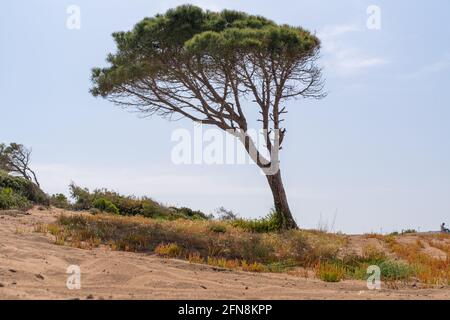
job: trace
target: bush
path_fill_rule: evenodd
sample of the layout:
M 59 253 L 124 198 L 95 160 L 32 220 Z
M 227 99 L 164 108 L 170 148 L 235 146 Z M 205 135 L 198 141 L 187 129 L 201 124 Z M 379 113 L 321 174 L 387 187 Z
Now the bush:
M 228 230 L 227 229 L 225 224 L 217 223 L 213 223 L 209 226 L 209 230 L 212 232 L 219 233 L 224 233 Z
M 0 188 L 0 210 L 16 209 L 21 210 L 25 210 L 30 209 L 32 205 L 26 198 L 19 194 L 15 192 L 10 188 Z
M 55 194 L 50 197 L 50 204 L 55 207 L 62 209 L 67 209 L 71 206 L 67 198 L 64 194 Z
M 19 195 L 24 198 L 32 204 L 48 205 L 50 204 L 49 197 L 36 185 L 32 182 L 21 177 L 12 176 L 5 172 L 0 170 L 0 189 L 10 188 L 14 194 Z
M 193 219 L 204 219 L 204 220 L 208 219 L 207 215 L 200 211 L 195 211 L 191 209 L 186 207 L 176 208 L 172 207 L 173 210 L 180 215 L 186 217 Z
M 414 229 L 405 229 L 407 230 L 402 230 L 401 234 L 403 235 L 408 234 L 413 234 L 418 232 Z
M 404 263 L 393 261 L 388 260 L 383 262 L 379 265 L 381 272 L 382 279 L 391 280 L 405 280 L 409 278 L 413 275 L 414 271 L 412 267 Z
M 280 231 L 281 227 L 281 222 L 280 215 L 276 211 L 272 211 L 269 215 L 264 218 L 260 219 L 237 219 L 232 221 L 232 225 L 243 229 L 247 231 L 261 233 Z
M 92 208 L 92 204 L 94 200 L 94 197 L 92 196 L 87 188 L 82 188 L 77 186 L 73 183 L 69 186 L 71 197 L 76 200 L 75 201 L 74 208 L 76 210 L 88 210 Z
M 73 182 L 70 186 L 71 197 L 76 201 L 73 207 L 76 210 L 88 210 L 97 209 L 104 210 L 97 207 L 104 205 L 104 201 L 108 201 L 114 205 L 118 210 L 119 214 L 129 216 L 134 216 L 138 215 L 151 218 L 170 220 L 181 218 L 193 220 L 197 219 L 204 220 L 209 218 L 204 213 L 187 208 L 169 208 L 158 203 L 147 197 L 140 198 L 131 196 L 125 196 L 115 192 L 104 189 L 97 189 L 91 192 L 86 188 L 77 187 Z M 111 206 L 111 210 L 115 212 L 115 211 Z M 98 199 L 101 201 L 97 203 Z
M 93 202 L 93 208 L 100 210 L 101 212 L 105 212 L 114 214 L 118 214 L 120 213 L 118 208 L 110 201 L 103 198 L 99 198 Z

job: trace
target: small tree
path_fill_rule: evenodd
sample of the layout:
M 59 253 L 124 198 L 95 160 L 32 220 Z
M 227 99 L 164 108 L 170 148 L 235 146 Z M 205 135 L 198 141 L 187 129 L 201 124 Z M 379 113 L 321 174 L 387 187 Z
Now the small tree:
M 265 18 L 227 10 L 217 13 L 203 10 L 190 4 L 169 10 L 164 14 L 142 20 L 130 32 L 119 32 L 112 34 L 118 49 L 115 54 L 109 54 L 107 60 L 110 66 L 106 68 L 94 68 L 92 73 L 93 87 L 91 91 L 94 96 L 102 96 L 117 104 L 130 107 L 146 116 L 157 115 L 170 119 L 184 117 L 200 123 L 213 125 L 237 136 L 253 160 L 265 173 L 272 192 L 276 211 L 284 228 L 297 228 L 289 207 L 279 168 L 278 152 L 282 146 L 286 131 L 283 125 L 283 117 L 287 112 L 285 102 L 290 99 L 302 97 L 320 98 L 324 96 L 320 69 L 315 64 L 318 57 L 320 42 L 316 36 L 301 28 L 277 24 Z M 263 150 L 258 149 L 249 134 L 249 113 L 259 111 L 259 122 L 264 133 L 265 145 Z
M 30 165 L 32 150 L 27 148 L 20 144 L 15 143 L 11 143 L 8 147 L 4 144 L 0 144 L 0 169 L 14 175 L 19 175 L 26 179 L 35 183 L 39 188 L 40 186 L 35 173 L 30 167 Z

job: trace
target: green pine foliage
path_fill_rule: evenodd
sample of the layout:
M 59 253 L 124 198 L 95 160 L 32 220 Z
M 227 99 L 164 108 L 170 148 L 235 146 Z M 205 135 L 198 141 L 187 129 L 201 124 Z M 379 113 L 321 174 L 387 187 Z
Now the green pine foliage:
M 259 53 L 265 56 L 270 56 L 273 61 L 299 61 L 312 54 L 320 47 L 320 41 L 316 36 L 300 27 L 281 25 L 263 17 L 230 10 L 224 10 L 220 12 L 205 11 L 198 7 L 190 5 L 183 5 L 150 18 L 145 18 L 130 31 L 112 33 L 118 49 L 117 53 L 108 55 L 107 61 L 112 65 L 108 68 L 94 68 L 92 74 L 94 85 L 91 91 L 95 96 L 99 95 L 105 97 L 116 92 L 124 84 L 131 84 L 145 77 L 163 80 L 170 76 L 171 65 L 175 59 L 181 63 L 195 57 L 209 57 L 208 68 L 214 68 L 214 65 L 224 62 L 231 63 L 237 59 Z

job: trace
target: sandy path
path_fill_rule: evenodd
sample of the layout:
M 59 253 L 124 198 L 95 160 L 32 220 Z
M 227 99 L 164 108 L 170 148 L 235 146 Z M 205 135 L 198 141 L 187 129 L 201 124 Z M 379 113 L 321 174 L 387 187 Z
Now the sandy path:
M 122 252 L 112 252 L 104 248 L 87 250 L 55 245 L 49 237 L 33 232 L 35 223 L 52 221 L 58 212 L 54 210 L 50 212 L 33 210 L 30 215 L 9 216 L 0 213 L 0 299 L 85 299 L 89 298 L 98 299 L 450 299 L 450 288 L 423 289 L 408 287 L 393 290 L 385 288 L 379 291 L 368 291 L 363 281 L 346 281 L 339 283 L 327 283 L 314 279 L 308 279 L 286 274 L 258 274 L 242 272 L 225 271 L 207 266 L 190 264 L 184 261 L 164 259 L 151 255 Z M 67 275 L 66 268 L 73 264 L 79 265 L 82 271 L 81 280 L 82 288 L 78 290 L 69 290 L 66 286 Z

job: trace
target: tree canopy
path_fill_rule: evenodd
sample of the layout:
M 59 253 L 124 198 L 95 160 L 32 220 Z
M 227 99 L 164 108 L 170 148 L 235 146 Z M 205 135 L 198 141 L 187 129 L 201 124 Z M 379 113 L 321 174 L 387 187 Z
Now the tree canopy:
M 100 95 L 122 105 L 135 106 L 142 112 L 170 117 L 178 115 L 208 124 L 213 124 L 225 129 L 248 129 L 241 99 L 250 95 L 263 110 L 278 106 L 282 101 L 296 96 L 319 97 L 323 96 L 320 69 L 313 63 L 321 43 L 316 36 L 301 28 L 277 24 L 265 18 L 228 10 L 217 13 L 203 10 L 187 4 L 151 18 L 145 18 L 130 31 L 113 33 L 118 52 L 108 55 L 109 68 L 93 68 L 92 77 L 94 85 L 91 91 L 95 96 Z M 269 110 L 265 111 L 264 126 L 269 127 Z M 273 110 L 273 119 L 285 110 Z

